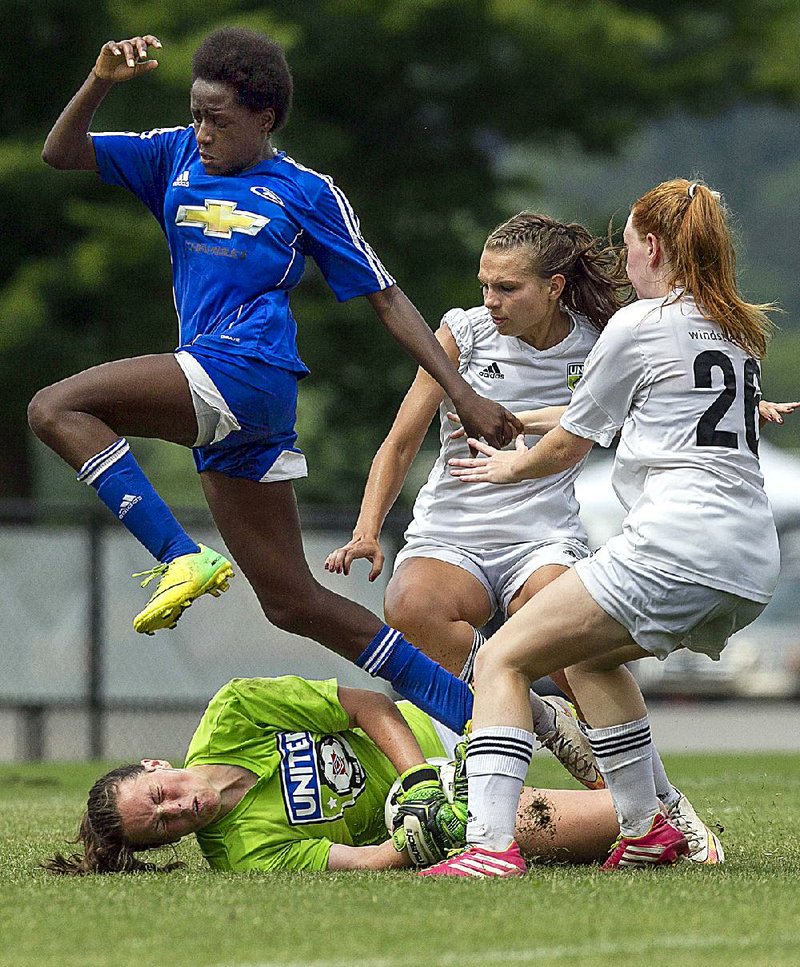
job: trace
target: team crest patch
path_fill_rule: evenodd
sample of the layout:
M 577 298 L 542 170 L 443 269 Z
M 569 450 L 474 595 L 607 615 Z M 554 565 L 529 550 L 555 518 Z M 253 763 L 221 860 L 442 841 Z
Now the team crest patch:
M 256 195 L 264 199 L 285 208 L 284 202 L 280 197 L 267 187 L 261 186 L 251 186 L 250 191 Z
M 278 733 L 277 746 L 281 758 L 280 769 L 281 787 L 287 816 L 291 825 L 329 822 L 341 818 L 346 808 L 353 805 L 364 789 L 366 777 L 363 767 L 347 741 L 341 735 L 324 735 L 315 740 L 310 732 Z
M 584 363 L 573 363 L 567 365 L 567 387 L 572 393 L 583 375 L 584 369 Z

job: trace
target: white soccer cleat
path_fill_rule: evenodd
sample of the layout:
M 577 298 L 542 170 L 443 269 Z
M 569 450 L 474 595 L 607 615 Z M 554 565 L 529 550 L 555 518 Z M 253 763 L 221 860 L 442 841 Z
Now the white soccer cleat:
M 573 705 L 565 699 L 558 696 L 542 696 L 540 700 L 553 709 L 555 716 L 555 726 L 552 731 L 537 737 L 541 744 L 553 754 L 573 777 L 587 788 L 595 790 L 605 788 L 604 780 L 598 769 L 588 738 L 582 729 Z
M 724 863 L 724 849 L 717 835 L 704 824 L 685 795 L 681 794 L 679 798 L 667 812 L 667 818 L 670 824 L 680 830 L 685 836 L 689 845 L 689 858 L 692 862 L 705 865 L 716 865 Z

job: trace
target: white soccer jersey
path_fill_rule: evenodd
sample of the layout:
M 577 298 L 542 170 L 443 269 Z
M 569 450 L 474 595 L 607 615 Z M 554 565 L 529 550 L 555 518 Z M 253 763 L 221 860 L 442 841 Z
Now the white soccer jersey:
M 613 477 L 615 491 L 628 513 L 623 528 L 623 550 L 633 560 L 640 560 L 689 580 L 759 602 L 768 602 L 777 580 L 779 561 L 777 536 L 758 460 L 758 401 L 760 397 L 760 370 L 757 362 L 724 337 L 718 325 L 703 318 L 692 299 L 685 296 L 667 305 L 662 298 L 639 301 L 615 313 L 587 361 L 585 373 L 560 424 L 568 431 L 608 447 L 621 427 Z
M 453 441 L 448 437 L 455 428 L 445 414 L 454 407 L 446 398 L 440 409 L 440 454 L 414 505 L 414 518 L 405 536 L 432 538 L 457 546 L 478 549 L 525 543 L 567 539 L 587 540 L 578 512 L 573 486 L 581 465 L 549 478 L 500 487 L 490 484 L 465 484 L 449 474 L 448 459 L 470 455 L 465 438 Z M 459 371 L 470 386 L 483 395 L 515 411 L 568 404 L 586 358 L 599 334 L 583 316 L 573 315 L 570 332 L 557 346 L 540 351 L 517 338 L 499 335 L 488 311 L 482 307 L 467 310 L 454 309 L 445 314 L 441 324 L 449 328 L 459 348 Z M 525 442 L 532 446 L 540 437 L 530 435 Z

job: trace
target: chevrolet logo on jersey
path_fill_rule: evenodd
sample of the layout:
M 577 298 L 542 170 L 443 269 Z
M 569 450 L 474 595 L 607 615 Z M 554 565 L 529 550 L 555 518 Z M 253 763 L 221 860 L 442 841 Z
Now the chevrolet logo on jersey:
M 567 386 L 572 393 L 583 375 L 584 369 L 584 364 L 582 363 L 567 364 Z
M 237 209 L 237 203 L 230 201 L 206 199 L 203 206 L 179 205 L 176 216 L 176 225 L 201 228 L 206 236 L 218 238 L 230 239 L 234 231 L 254 237 L 271 220 L 259 214 Z

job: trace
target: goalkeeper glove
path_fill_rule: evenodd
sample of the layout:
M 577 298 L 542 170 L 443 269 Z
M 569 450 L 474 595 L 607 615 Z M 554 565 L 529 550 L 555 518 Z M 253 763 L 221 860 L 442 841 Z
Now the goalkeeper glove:
M 438 771 L 430 765 L 420 765 L 408 770 L 401 778 L 401 788 L 392 839 L 394 847 L 401 853 L 405 849 L 415 866 L 426 866 L 444 859 L 451 850 L 465 846 L 467 812 L 465 803 L 449 802 L 439 780 Z

